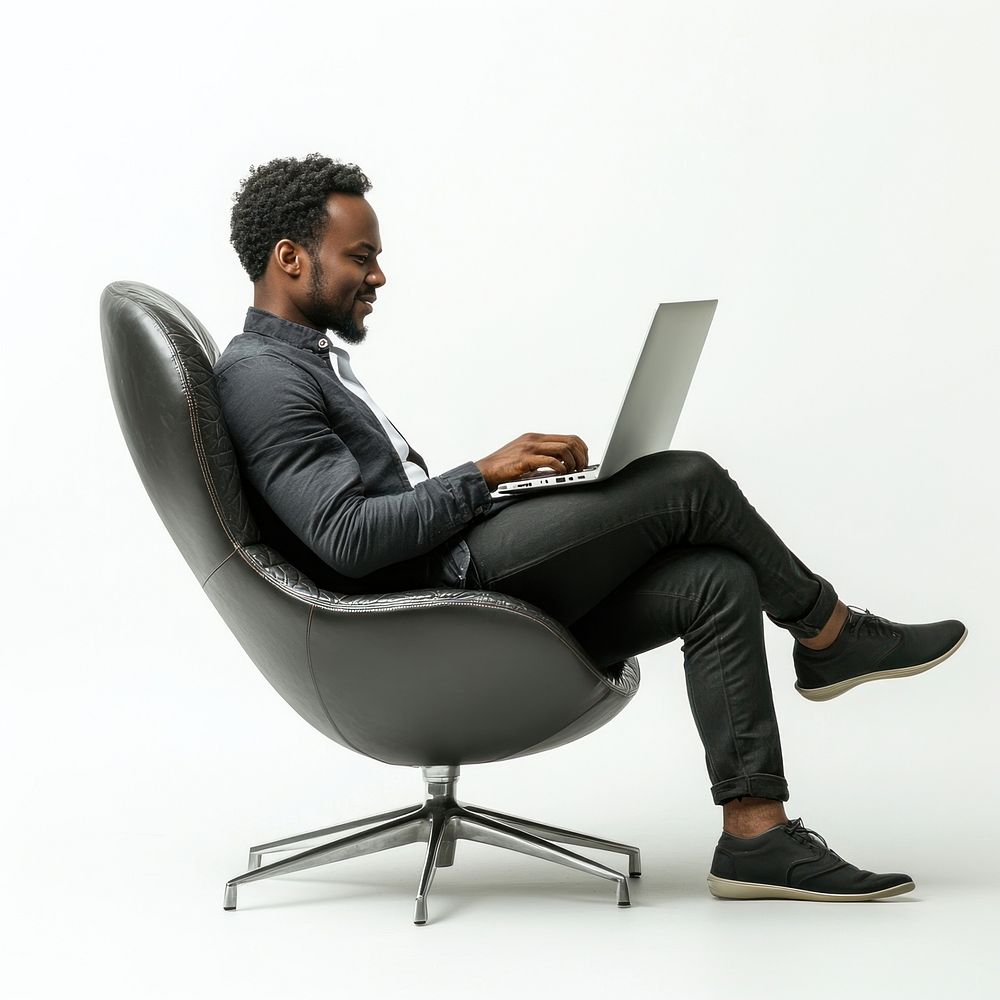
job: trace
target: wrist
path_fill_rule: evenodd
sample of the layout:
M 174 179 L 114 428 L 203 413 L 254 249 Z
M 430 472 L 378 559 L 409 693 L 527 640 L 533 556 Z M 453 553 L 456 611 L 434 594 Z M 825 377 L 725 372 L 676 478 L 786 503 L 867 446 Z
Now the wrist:
M 480 462 L 475 462 L 473 463 L 480 472 L 489 490 L 493 490 L 498 483 L 491 482 L 490 476 L 489 478 Z

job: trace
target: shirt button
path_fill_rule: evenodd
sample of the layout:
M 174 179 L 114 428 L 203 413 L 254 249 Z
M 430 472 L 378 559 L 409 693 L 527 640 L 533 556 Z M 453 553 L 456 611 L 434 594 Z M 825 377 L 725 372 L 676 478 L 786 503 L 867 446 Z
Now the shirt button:
M 327 339 L 323 338 L 318 341 L 318 347 L 323 349 L 329 346 L 329 343 Z

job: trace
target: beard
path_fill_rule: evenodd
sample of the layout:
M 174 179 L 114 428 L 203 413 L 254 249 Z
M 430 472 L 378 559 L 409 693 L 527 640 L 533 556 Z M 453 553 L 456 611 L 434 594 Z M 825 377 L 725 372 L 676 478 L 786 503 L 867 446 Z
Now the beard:
M 367 329 L 355 323 L 353 313 L 356 299 L 352 299 L 351 306 L 345 311 L 339 310 L 324 301 L 322 291 L 324 273 L 317 259 L 310 273 L 309 296 L 309 318 L 318 328 L 335 333 L 339 338 L 352 345 L 363 342 L 367 334 Z

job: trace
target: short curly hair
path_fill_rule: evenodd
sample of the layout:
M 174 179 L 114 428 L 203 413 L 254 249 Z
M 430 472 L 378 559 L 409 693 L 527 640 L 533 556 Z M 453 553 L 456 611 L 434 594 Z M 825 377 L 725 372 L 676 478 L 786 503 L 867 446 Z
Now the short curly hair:
M 249 175 L 241 181 L 240 190 L 235 193 L 231 217 L 231 242 L 244 268 L 254 283 L 264 276 L 274 245 L 284 237 L 300 244 L 311 254 L 315 254 L 323 235 L 328 217 L 325 210 L 326 199 L 333 193 L 365 194 L 371 187 L 370 181 L 358 166 L 313 153 L 302 158 L 276 158 L 261 166 L 251 166 Z

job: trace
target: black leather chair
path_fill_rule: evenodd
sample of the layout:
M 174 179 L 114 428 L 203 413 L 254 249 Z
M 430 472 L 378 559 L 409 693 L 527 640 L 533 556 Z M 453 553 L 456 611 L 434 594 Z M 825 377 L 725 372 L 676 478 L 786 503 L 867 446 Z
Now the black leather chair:
M 510 759 L 564 745 L 601 727 L 625 707 L 639 686 L 638 662 L 632 657 L 611 673 L 599 670 L 567 630 L 536 607 L 502 593 L 443 589 L 353 596 L 321 591 L 260 538 L 240 486 L 237 462 L 220 411 L 211 370 L 219 349 L 194 315 L 173 298 L 143 283 L 120 281 L 107 286 L 101 297 L 101 324 L 108 379 L 123 434 L 151 501 L 202 587 L 253 662 L 282 697 L 311 725 L 339 744 L 384 763 L 423 768 L 425 802 L 250 848 L 248 871 L 230 880 L 225 887 L 224 908 L 235 909 L 239 885 L 417 841 L 428 842 L 416 898 L 415 924 L 427 922 L 426 898 L 436 869 L 453 865 L 457 839 L 480 841 L 558 863 L 615 881 L 618 905 L 629 905 L 626 876 L 552 842 L 580 845 L 628 855 L 630 876 L 639 876 L 639 849 L 456 801 L 456 784 L 461 764 Z M 294 856 L 261 866 L 262 855 L 291 850 Z M 334 840 L 334 834 L 371 826 Z

